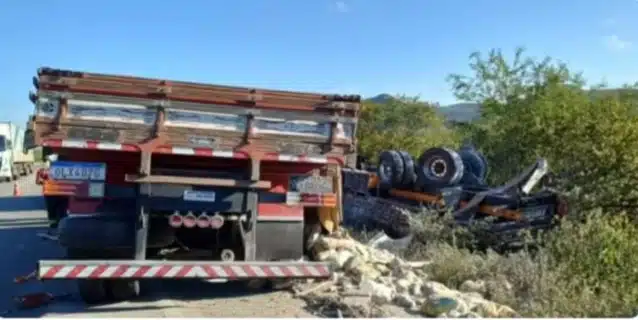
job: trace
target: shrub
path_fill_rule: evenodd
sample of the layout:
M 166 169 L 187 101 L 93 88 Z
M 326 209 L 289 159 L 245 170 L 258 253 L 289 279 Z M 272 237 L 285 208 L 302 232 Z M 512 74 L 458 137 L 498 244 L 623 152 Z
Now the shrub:
M 525 250 L 501 256 L 492 251 L 474 252 L 451 243 L 455 237 L 446 224 L 428 219 L 426 228 L 420 228 L 416 240 L 404 254 L 411 260 L 429 260 L 428 273 L 432 279 L 457 288 L 466 280 L 484 280 L 489 284 L 486 298 L 512 306 L 524 316 L 535 317 L 621 317 L 634 316 L 638 302 L 638 242 L 632 240 L 636 233 L 636 227 L 625 214 L 605 215 L 594 213 L 584 222 L 567 221 L 544 239 L 545 246 L 533 254 Z M 448 239 L 443 241 L 435 239 Z

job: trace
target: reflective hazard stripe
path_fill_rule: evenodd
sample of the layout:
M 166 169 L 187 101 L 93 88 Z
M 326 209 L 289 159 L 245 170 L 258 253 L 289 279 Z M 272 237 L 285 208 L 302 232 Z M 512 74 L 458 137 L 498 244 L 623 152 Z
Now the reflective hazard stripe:
M 111 261 L 93 260 L 89 261 L 73 260 L 41 260 L 38 264 L 38 277 L 43 280 L 56 279 L 113 279 L 132 278 L 137 279 L 152 278 L 173 279 L 190 278 L 217 279 L 292 278 L 329 278 L 332 272 L 329 263 L 315 262 L 231 262 L 187 261 Z

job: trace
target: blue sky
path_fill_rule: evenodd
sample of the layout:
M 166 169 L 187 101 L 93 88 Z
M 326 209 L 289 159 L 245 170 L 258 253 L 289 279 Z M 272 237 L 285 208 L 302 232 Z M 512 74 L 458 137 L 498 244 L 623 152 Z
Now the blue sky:
M 11 120 L 23 124 L 32 109 L 27 97 L 32 77 L 40 65 L 108 73 L 118 73 L 225 84 L 338 93 L 358 93 L 369 96 L 379 93 L 403 93 L 446 104 L 455 102 L 444 77 L 451 72 L 467 72 L 468 55 L 473 51 L 500 48 L 511 51 L 518 45 L 525 46 L 532 55 L 549 55 L 567 62 L 593 80 L 605 79 L 612 85 L 638 80 L 638 0 L 377 0 L 240 0 L 230 1 L 214 0 L 154 1 L 146 0 L 111 1 L 48 0 L 36 1 L 0 0 L 0 120 Z

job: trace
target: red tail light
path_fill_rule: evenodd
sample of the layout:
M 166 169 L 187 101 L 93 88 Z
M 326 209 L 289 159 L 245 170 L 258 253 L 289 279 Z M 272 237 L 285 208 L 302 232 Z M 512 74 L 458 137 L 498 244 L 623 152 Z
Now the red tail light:
M 169 225 L 176 228 L 181 227 L 183 223 L 183 218 L 178 214 L 174 214 L 169 217 Z
M 197 224 L 197 218 L 191 213 L 190 213 L 184 217 L 183 220 L 183 226 L 187 228 L 192 228 L 196 226 Z
M 196 223 L 199 228 L 207 228 L 211 225 L 211 221 L 210 217 L 205 214 L 201 214 L 197 219 L 197 221 Z

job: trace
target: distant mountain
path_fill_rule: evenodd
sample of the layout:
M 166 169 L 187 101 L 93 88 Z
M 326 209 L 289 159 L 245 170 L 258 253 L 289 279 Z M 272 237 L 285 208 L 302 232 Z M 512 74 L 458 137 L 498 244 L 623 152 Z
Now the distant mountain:
M 459 103 L 450 105 L 437 107 L 439 111 L 449 122 L 466 123 L 474 121 L 480 118 L 480 105 L 475 103 Z M 638 89 L 630 88 L 606 88 L 604 89 L 596 89 L 590 90 L 590 94 L 594 97 L 600 97 L 608 95 L 635 95 L 638 99 Z M 382 93 L 366 100 L 378 103 L 383 103 L 395 98 L 394 96 L 386 93 Z
M 475 103 L 460 103 L 451 105 L 439 107 L 439 111 L 446 117 L 448 121 L 460 123 L 466 123 L 474 121 L 480 118 L 481 110 L 480 105 Z
M 474 121 L 480 117 L 480 105 L 473 103 L 460 103 L 447 106 L 442 106 L 438 107 L 439 112 L 450 122 L 461 122 L 461 123 Z M 366 100 L 371 102 L 378 103 L 384 103 L 396 98 L 392 95 L 385 93 L 383 93 L 367 99 Z
M 367 99 L 366 100 L 371 102 L 378 103 L 384 103 L 393 99 L 395 97 L 389 94 L 383 93 Z

